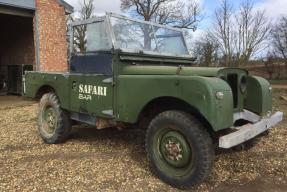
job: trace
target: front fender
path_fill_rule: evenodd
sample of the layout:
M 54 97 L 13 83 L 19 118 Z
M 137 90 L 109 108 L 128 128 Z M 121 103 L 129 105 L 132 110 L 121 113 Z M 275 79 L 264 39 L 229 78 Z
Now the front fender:
M 148 103 L 156 98 L 165 97 L 172 97 L 184 101 L 194 108 L 196 108 L 199 112 L 209 123 L 215 131 L 216 131 L 230 127 L 233 123 L 233 105 L 232 92 L 228 84 L 221 79 L 195 76 L 187 76 L 143 75 L 120 75 L 118 79 L 117 94 L 117 110 L 117 120 L 120 121 L 132 123 L 136 123 L 137 120 L 141 112 Z M 221 91 L 225 94 L 223 100 L 218 100 L 215 95 L 217 91 Z
M 218 78 L 200 77 L 194 77 L 191 79 L 188 77 L 182 79 L 183 95 L 185 100 L 192 106 L 199 110 L 200 112 L 210 124 L 215 132 L 232 126 L 233 124 L 233 100 L 232 91 L 229 85 L 224 81 Z M 216 93 L 221 91 L 224 95 L 222 100 L 216 98 Z
M 249 110 L 258 114 L 262 116 L 266 115 L 272 111 L 272 91 L 270 83 L 265 79 L 261 77 L 253 76 L 249 76 L 247 80 L 247 96 L 245 100 L 244 107 Z

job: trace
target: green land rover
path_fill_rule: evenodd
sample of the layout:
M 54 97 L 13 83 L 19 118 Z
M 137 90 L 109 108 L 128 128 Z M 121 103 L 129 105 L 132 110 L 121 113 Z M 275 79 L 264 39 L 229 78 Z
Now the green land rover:
M 273 127 L 283 119 L 283 112 L 272 111 L 272 89 L 269 83 L 263 78 L 249 75 L 246 70 L 233 68 L 210 68 L 192 67 L 195 59 L 189 55 L 184 36 L 182 30 L 149 22 L 141 21 L 110 13 L 105 16 L 71 24 L 69 69 L 68 73 L 46 72 L 27 72 L 24 78 L 24 93 L 26 97 L 36 98 L 40 99 L 38 119 L 38 129 L 43 140 L 49 144 L 61 143 L 68 139 L 73 123 L 78 122 L 86 123 L 94 126 L 98 129 L 113 127 L 132 127 L 146 129 L 146 149 L 152 170 L 161 179 L 174 187 L 187 188 L 204 180 L 209 174 L 212 168 L 215 148 L 231 148 L 251 139 Z

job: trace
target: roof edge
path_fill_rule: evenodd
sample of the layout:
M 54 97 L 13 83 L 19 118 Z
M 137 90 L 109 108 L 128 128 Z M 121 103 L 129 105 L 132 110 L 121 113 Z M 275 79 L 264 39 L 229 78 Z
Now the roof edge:
M 64 7 L 65 7 L 67 13 L 70 14 L 74 12 L 74 7 L 65 1 L 63 0 L 58 0 L 58 3 Z
M 35 7 L 23 6 L 17 5 L 10 3 L 1 2 L 0 5 L 0 6 L 3 5 L 1 6 L 13 7 L 23 9 L 34 11 L 35 11 Z

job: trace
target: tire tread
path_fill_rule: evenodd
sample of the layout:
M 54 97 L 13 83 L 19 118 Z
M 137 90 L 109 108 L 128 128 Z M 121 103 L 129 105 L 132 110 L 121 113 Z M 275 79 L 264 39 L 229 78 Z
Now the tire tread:
M 47 138 L 44 134 L 41 134 L 41 125 L 40 116 L 38 119 L 38 128 L 41 136 L 45 143 L 52 144 L 57 144 L 65 142 L 69 136 L 69 135 L 71 131 L 71 121 L 69 117 L 68 112 L 62 109 L 59 101 L 55 93 L 49 92 L 51 93 L 48 93 L 44 94 L 40 101 L 39 108 L 39 112 L 38 114 L 40 115 L 41 113 L 42 105 L 46 104 L 48 102 L 57 110 L 58 116 L 58 125 L 52 137 L 51 138 Z
M 154 118 L 151 122 L 148 128 L 146 135 L 146 139 L 145 146 L 147 153 L 148 159 L 151 165 L 152 172 L 159 177 L 169 184 L 173 186 L 178 188 L 185 189 L 189 188 L 201 182 L 207 178 L 211 171 L 213 166 L 214 156 L 214 149 L 211 138 L 209 134 L 205 128 L 199 121 L 189 114 L 182 111 L 178 111 L 173 110 L 167 111 L 161 113 Z M 182 123 L 188 127 L 193 135 L 193 137 L 196 141 L 197 145 L 196 148 L 200 150 L 200 160 L 199 164 L 200 166 L 197 170 L 195 174 L 188 179 L 184 181 L 180 181 L 177 179 L 173 179 L 164 175 L 156 166 L 151 155 L 151 150 L 149 144 L 149 140 L 152 135 L 155 128 L 156 121 L 160 121 L 167 118 L 175 120 Z

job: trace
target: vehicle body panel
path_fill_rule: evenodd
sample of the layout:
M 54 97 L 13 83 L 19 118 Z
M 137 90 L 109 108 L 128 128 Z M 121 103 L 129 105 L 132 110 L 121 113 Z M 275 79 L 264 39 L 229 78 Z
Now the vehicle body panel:
M 107 111 L 113 111 L 113 85 L 110 83 L 105 83 L 105 80 L 108 80 L 113 77 L 104 75 L 71 74 L 69 77 L 69 87 L 71 87 L 70 92 L 70 102 L 69 111 L 87 114 L 89 114 L 93 116 L 106 117 Z
M 248 96 L 245 101 L 244 106 L 245 108 L 258 114 L 262 116 L 264 116 L 271 113 L 272 111 L 272 90 L 268 81 L 260 77 L 253 76 L 249 76 L 251 77 L 248 77 L 248 87 L 247 85 Z
M 83 25 L 90 25 L 87 37 L 90 41 L 97 37 L 102 42 L 101 36 L 108 40 L 102 44 L 103 50 L 98 50 L 95 42 L 90 42 L 82 48 L 74 47 L 75 40 L 72 32 L 71 39 L 70 73 L 27 72 L 26 77 L 26 97 L 37 97 L 41 92 L 43 88 L 47 87 L 55 91 L 60 100 L 62 108 L 71 112 L 85 114 L 96 117 L 110 118 L 116 122 L 137 123 L 141 114 L 147 105 L 154 100 L 167 97 L 182 101 L 195 110 L 198 114 L 204 118 L 214 131 L 219 131 L 231 127 L 234 122 L 234 114 L 247 109 L 259 115 L 265 115 L 272 112 L 272 97 L 269 83 L 262 78 L 250 76 L 246 70 L 231 68 L 213 68 L 191 67 L 194 60 L 192 56 L 186 55 L 185 51 L 180 54 L 169 54 L 165 52 L 161 53 L 158 49 L 154 50 L 123 49 L 117 42 L 117 38 L 109 18 L 115 15 L 107 16 L 73 23 L 71 27 L 77 27 Z M 153 24 L 153 28 L 164 28 L 175 31 L 174 38 L 181 30 Z M 155 36 L 153 31 L 152 35 L 156 38 L 171 38 L 174 36 L 162 35 Z M 115 18 L 125 18 L 133 22 L 134 20 L 116 15 Z M 181 39 L 181 44 L 185 46 L 185 40 Z M 140 20 L 139 23 L 149 24 Z M 101 29 L 96 33 L 92 30 Z M 167 49 L 173 49 L 170 45 Z
M 120 75 L 118 79 L 119 83 L 117 94 L 118 112 L 117 120 L 121 121 L 135 123 L 138 119 L 140 113 L 149 102 L 157 98 L 166 97 L 176 98 L 186 102 L 189 106 L 194 108 L 210 123 L 214 130 L 218 130 L 230 127 L 233 123 L 233 104 L 231 88 L 221 79 L 198 76 L 156 75 Z M 224 100 L 219 100 L 215 99 L 215 94 L 219 91 L 224 92 Z M 222 119 L 222 114 L 226 118 Z
M 40 72 L 26 72 L 25 79 L 25 89 L 26 91 L 25 96 L 33 98 L 36 98 L 41 91 L 42 89 L 51 88 L 56 92 L 61 104 L 61 107 L 65 109 L 69 109 L 70 105 L 70 99 L 66 99 L 70 97 L 69 92 L 69 74 L 67 73 L 60 73 Z

